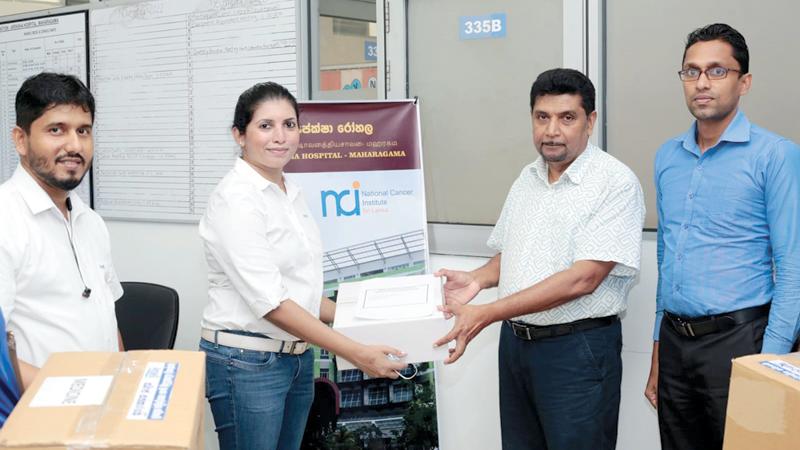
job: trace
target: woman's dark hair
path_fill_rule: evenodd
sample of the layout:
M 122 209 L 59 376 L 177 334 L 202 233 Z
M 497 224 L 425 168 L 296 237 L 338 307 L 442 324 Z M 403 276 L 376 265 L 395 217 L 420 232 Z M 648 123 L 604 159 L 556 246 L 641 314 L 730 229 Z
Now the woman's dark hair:
M 284 87 L 278 83 L 270 82 L 264 82 L 255 85 L 245 91 L 239 96 L 235 110 L 233 123 L 232 127 L 237 129 L 242 134 L 244 134 L 247 126 L 252 119 L 255 111 L 260 104 L 266 101 L 273 100 L 287 100 L 292 106 L 299 121 L 299 107 L 296 98 Z

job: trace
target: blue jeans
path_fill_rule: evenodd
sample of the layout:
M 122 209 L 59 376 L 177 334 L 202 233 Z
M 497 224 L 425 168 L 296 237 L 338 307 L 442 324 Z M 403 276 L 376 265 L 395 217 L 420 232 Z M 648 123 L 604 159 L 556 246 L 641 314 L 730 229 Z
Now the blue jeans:
M 617 321 L 610 325 L 561 336 L 532 341 L 526 341 L 516 337 L 507 323 L 502 324 L 499 352 L 499 373 L 501 433 L 503 449 L 580 450 L 613 450 L 616 445 L 622 368 L 621 361 L 621 323 Z
M 313 351 L 309 350 L 300 355 L 254 351 L 219 345 L 201 339 L 200 350 L 206 352 L 206 396 L 210 404 L 221 450 L 258 450 L 262 449 L 295 450 L 300 447 L 308 415 L 313 399 Z

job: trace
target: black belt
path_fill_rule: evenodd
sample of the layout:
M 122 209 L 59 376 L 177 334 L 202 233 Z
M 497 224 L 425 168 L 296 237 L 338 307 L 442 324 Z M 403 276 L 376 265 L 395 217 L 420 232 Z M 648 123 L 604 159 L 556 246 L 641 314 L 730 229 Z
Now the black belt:
M 567 335 L 579 331 L 584 331 L 613 324 L 618 320 L 618 315 L 604 317 L 584 319 L 568 323 L 545 326 L 540 326 L 532 325 L 520 322 L 506 321 L 510 326 L 515 336 L 524 340 L 530 341 Z
M 665 311 L 664 316 L 669 322 L 678 334 L 685 337 L 697 337 L 721 331 L 725 331 L 730 329 L 737 325 L 743 324 L 762 317 L 768 315 L 771 303 L 758 306 L 721 314 L 692 318 L 687 318 Z

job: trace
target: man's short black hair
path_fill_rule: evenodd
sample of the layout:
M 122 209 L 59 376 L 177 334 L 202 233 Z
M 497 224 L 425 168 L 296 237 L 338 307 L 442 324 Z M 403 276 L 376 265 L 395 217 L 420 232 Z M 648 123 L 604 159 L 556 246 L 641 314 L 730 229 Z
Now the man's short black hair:
M 532 112 L 536 99 L 541 96 L 548 95 L 577 94 L 580 95 L 582 100 L 582 106 L 588 117 L 595 109 L 595 89 L 590 79 L 585 75 L 579 71 L 573 69 L 557 68 L 543 72 L 539 75 L 533 84 L 530 93 L 530 107 Z
M 26 133 L 30 133 L 31 124 L 52 107 L 62 105 L 72 105 L 79 106 L 90 113 L 92 122 L 94 122 L 95 110 L 95 104 L 94 97 L 84 83 L 76 77 L 71 75 L 43 72 L 25 79 L 17 93 L 15 101 L 16 117 L 16 125 L 23 129 Z
M 684 51 L 682 63 L 685 61 L 687 51 L 693 45 L 698 42 L 704 42 L 718 40 L 725 42 L 731 45 L 733 49 L 733 56 L 740 65 L 741 74 L 745 74 L 749 72 L 749 52 L 744 36 L 729 25 L 721 23 L 715 23 L 697 29 L 691 32 L 687 37 L 687 42 Z

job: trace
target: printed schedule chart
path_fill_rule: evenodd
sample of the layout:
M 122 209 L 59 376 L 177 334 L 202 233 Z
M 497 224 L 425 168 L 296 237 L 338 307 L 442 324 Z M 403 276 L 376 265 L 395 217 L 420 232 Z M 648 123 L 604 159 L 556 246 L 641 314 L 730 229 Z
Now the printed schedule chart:
M 0 111 L 0 184 L 12 176 L 20 160 L 10 134 L 16 123 L 15 96 L 25 79 L 42 71 L 56 72 L 75 75 L 85 83 L 87 82 L 87 35 L 86 24 L 87 16 L 85 12 L 74 13 L 0 24 L 0 98 L 3 102 Z M 90 205 L 90 177 L 88 173 L 76 191 L 86 203 Z
M 233 114 L 238 95 L 257 82 L 276 81 L 296 93 L 297 81 L 296 14 L 294 0 L 233 0 L 224 2 L 194 1 L 148 2 L 92 10 L 90 15 L 92 88 L 98 104 L 98 119 L 95 129 L 96 149 L 94 172 L 94 197 L 96 210 L 105 218 L 187 222 L 197 221 L 202 216 L 208 196 L 218 182 L 230 169 L 239 150 L 231 136 Z

